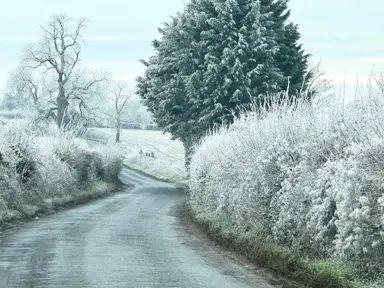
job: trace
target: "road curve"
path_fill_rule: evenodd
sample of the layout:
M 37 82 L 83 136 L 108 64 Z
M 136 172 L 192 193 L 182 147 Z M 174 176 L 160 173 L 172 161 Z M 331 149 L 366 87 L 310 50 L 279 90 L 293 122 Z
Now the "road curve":
M 0 238 L 0 287 L 40 287 L 79 287 L 83 288 L 92 287 L 114 288 L 121 287 L 219 287 L 250 287 L 263 288 L 274 287 L 244 268 L 219 255 L 211 249 L 184 232 L 176 214 L 176 207 L 185 201 L 186 197 L 177 185 L 163 183 L 146 177 L 138 173 L 125 169 L 121 172 L 121 178 L 124 182 L 136 184 L 134 189 L 127 189 L 110 197 L 26 223 L 17 228 L 6 231 Z

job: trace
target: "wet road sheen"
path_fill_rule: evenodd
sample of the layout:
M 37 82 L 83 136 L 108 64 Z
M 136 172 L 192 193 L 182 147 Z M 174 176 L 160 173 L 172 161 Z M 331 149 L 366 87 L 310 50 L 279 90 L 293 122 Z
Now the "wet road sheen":
M 161 183 L 124 168 L 120 178 L 125 182 L 135 184 L 135 188 L 126 190 L 107 198 L 94 201 L 86 205 L 47 216 L 3 233 L 0 237 L 0 287 L 67 287 L 112 287 L 211 287 L 249 287 L 264 288 L 272 287 L 246 269 L 217 254 L 210 248 L 205 246 L 198 240 L 185 233 L 176 216 L 176 207 L 185 201 L 186 196 L 177 185 Z

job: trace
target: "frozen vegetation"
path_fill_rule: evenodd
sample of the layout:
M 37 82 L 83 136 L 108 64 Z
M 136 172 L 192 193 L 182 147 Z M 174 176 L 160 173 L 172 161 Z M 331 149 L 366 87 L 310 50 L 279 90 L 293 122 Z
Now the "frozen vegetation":
M 289 21 L 288 1 L 197 1 L 190 1 L 183 10 L 160 28 L 161 39 L 151 42 L 156 54 L 147 60 L 140 60 L 146 67 L 145 73 L 136 79 L 135 93 L 128 88 L 128 83 L 108 79 L 107 71 L 91 71 L 81 64 L 82 30 L 85 26 L 85 18 L 75 20 L 64 14 L 54 15 L 43 32 L 41 41 L 28 46 L 22 55 L 22 60 L 11 75 L 3 102 L 4 108 L 17 109 L 12 112 L 0 111 L 0 223 L 24 214 L 31 215 L 43 206 L 46 210 L 55 203 L 76 199 L 78 193 L 116 181 L 123 164 L 163 180 L 175 182 L 186 181 L 185 161 L 189 165 L 189 179 L 192 213 L 210 216 L 206 230 L 218 235 L 233 246 L 247 246 L 256 258 L 275 263 L 274 270 L 289 276 L 292 269 L 300 270 L 302 261 L 319 261 L 300 273 L 319 277 L 296 277 L 320 287 L 353 287 L 344 285 L 356 274 L 360 278 L 376 278 L 384 273 L 384 87 L 382 73 L 376 83 L 368 85 L 367 93 L 359 92 L 357 99 L 347 104 L 335 97 L 317 102 L 320 93 L 328 90 L 328 82 L 319 71 L 310 67 L 309 58 L 301 44 L 298 26 Z M 78 130 L 71 130 L 72 125 L 115 128 L 87 128 L 86 138 L 107 144 L 90 150 L 85 140 L 78 139 Z M 124 129 L 152 123 L 152 119 L 166 132 Z M 56 129 L 38 129 L 36 123 L 56 123 Z M 283 97 L 274 102 L 272 98 L 278 91 L 287 91 L 290 97 Z M 348 273 L 341 272 L 342 264 L 353 265 Z M 332 284 L 333 278 L 339 271 L 341 280 Z M 23 111 L 29 106 L 32 116 Z M 315 100 L 308 103 L 304 98 Z M 212 127 L 219 127 L 206 133 Z
M 300 100 L 294 105 L 274 105 L 269 109 L 255 109 L 238 117 L 230 127 L 214 131 L 204 138 L 196 149 L 191 162 L 190 175 L 191 198 L 194 204 L 235 220 L 238 226 L 250 230 L 262 231 L 266 241 L 294 249 L 304 255 L 317 259 L 322 258 L 333 258 L 355 264 L 364 276 L 381 275 L 384 271 L 384 115 L 384 95 L 370 84 L 368 92 L 346 105 L 334 98 L 312 105 Z
M 92 151 L 85 141 L 77 138 L 77 131 L 61 132 L 56 129 L 42 133 L 34 127 L 28 124 L 28 120 L 14 120 L 0 127 L 0 226 L 5 221 L 32 215 L 36 212 L 53 208 L 67 202 L 76 202 L 81 198 L 92 198 L 92 193 L 96 194 L 107 188 L 106 184 L 115 182 L 122 166 L 121 156 L 117 145 L 111 145 L 107 148 L 102 147 Z
M 122 129 L 121 134 L 121 143 L 119 143 L 125 164 L 131 168 L 135 169 L 160 179 L 173 182 L 180 182 L 186 180 L 186 174 L 184 166 L 184 148 L 182 143 L 178 140 L 172 141 L 169 133 L 164 134 L 160 131 L 134 130 Z M 115 140 L 115 133 L 114 129 L 100 128 L 92 128 L 87 131 L 87 137 L 101 139 L 112 144 Z M 141 150 L 143 153 L 139 154 Z

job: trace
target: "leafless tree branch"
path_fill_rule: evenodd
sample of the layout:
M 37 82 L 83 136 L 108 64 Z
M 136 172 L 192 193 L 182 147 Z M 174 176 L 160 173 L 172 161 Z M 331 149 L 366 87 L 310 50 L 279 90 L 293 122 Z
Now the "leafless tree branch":
M 43 34 L 42 40 L 38 43 L 29 45 L 26 49 L 21 61 L 21 67 L 30 73 L 37 73 L 39 70 L 45 77 L 49 77 L 56 82 L 55 88 L 51 88 L 47 91 L 51 99 L 45 103 L 48 107 L 48 110 L 53 107 L 56 114 L 56 121 L 59 128 L 63 122 L 63 118 L 68 116 L 67 112 L 69 108 L 77 107 L 79 113 L 84 116 L 84 111 L 89 108 L 87 102 L 97 89 L 97 84 L 107 80 L 106 75 L 86 75 L 77 72 L 82 69 L 79 65 L 83 41 L 82 32 L 88 22 L 84 17 L 76 21 L 65 14 L 54 14 L 50 22 L 45 27 L 41 27 Z M 39 87 L 32 81 L 27 81 L 28 79 L 22 80 L 28 85 L 32 99 L 38 99 L 37 91 Z

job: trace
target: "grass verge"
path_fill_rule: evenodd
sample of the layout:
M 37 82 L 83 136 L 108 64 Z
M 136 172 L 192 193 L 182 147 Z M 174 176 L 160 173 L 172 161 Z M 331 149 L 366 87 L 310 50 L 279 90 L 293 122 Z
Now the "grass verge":
M 267 268 L 277 274 L 292 280 L 298 281 L 307 287 L 320 288 L 375 288 L 384 287 L 384 280 L 372 281 L 364 281 L 358 278 L 358 271 L 350 264 L 337 259 L 330 259 L 312 260 L 303 258 L 299 253 L 291 249 L 274 244 L 266 241 L 262 233 L 253 230 L 247 231 L 238 228 L 234 221 L 229 218 L 207 210 L 190 201 L 185 204 L 182 210 L 182 216 L 187 217 L 209 236 L 213 240 L 220 245 L 237 253 L 243 256 L 252 263 L 260 267 Z
M 27 221 L 36 217 L 40 217 L 47 214 L 51 214 L 66 208 L 69 208 L 86 203 L 92 200 L 105 197 L 117 192 L 118 191 L 127 186 L 118 181 L 111 183 L 102 181 L 98 181 L 93 183 L 86 188 L 73 195 L 64 196 L 60 198 L 46 199 L 38 205 L 25 205 L 18 210 L 7 210 L 0 214 L 0 231 L 10 228 L 22 222 Z

